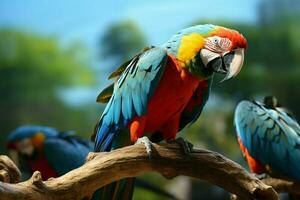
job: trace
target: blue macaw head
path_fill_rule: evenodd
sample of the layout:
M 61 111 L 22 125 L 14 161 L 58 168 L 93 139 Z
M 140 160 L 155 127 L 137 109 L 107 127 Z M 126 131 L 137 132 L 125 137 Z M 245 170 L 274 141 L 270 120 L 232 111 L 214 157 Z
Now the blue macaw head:
M 33 153 L 37 148 L 41 148 L 46 138 L 56 137 L 59 133 L 56 129 L 50 127 L 33 125 L 25 125 L 20 127 L 19 127 L 10 133 L 7 139 L 7 147 L 12 150 L 14 150 L 22 154 L 29 156 L 31 156 Z

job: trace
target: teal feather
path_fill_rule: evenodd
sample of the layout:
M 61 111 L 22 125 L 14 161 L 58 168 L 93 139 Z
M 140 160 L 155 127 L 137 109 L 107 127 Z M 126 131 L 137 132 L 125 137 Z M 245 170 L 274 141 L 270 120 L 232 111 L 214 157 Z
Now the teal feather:
M 262 164 L 271 166 L 272 170 L 280 172 L 284 175 L 287 175 L 300 182 L 300 132 L 299 125 L 295 119 L 290 117 L 290 116 L 280 109 L 274 108 L 266 108 L 263 104 L 256 102 L 242 101 L 237 107 L 235 113 L 234 121 L 238 137 L 239 137 L 251 156 L 261 162 Z M 256 124 L 256 131 L 252 130 Z M 247 128 L 249 124 L 252 128 L 251 129 Z
M 131 144 L 129 133 L 126 132 L 126 124 L 136 115 L 140 116 L 147 112 L 147 105 L 149 100 L 154 93 L 155 90 L 164 71 L 168 58 L 166 50 L 156 47 L 143 52 L 135 57 L 128 65 L 115 84 L 113 94 L 106 107 L 95 130 L 96 134 L 94 151 L 110 151 L 111 149 L 118 148 Z M 99 190 L 102 199 L 131 199 L 133 193 L 134 179 L 130 178 L 129 179 L 125 179 L 115 182 L 104 187 Z

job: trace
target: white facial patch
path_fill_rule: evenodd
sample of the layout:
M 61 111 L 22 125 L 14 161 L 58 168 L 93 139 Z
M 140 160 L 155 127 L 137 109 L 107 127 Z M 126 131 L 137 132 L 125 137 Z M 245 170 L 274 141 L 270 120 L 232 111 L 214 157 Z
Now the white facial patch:
M 18 151 L 22 154 L 24 154 L 30 156 L 33 154 L 34 148 L 32 144 L 30 139 L 26 138 L 28 139 L 19 140 L 21 141 L 16 142 L 16 147 Z
M 205 66 L 207 66 L 208 63 L 218 57 L 220 57 L 220 54 L 216 53 L 204 48 L 205 49 L 201 49 L 200 52 L 200 56 L 202 61 Z
M 224 38 L 217 36 L 213 36 L 205 39 L 205 48 L 216 53 L 222 54 L 227 51 L 228 51 L 232 43 L 228 38 Z

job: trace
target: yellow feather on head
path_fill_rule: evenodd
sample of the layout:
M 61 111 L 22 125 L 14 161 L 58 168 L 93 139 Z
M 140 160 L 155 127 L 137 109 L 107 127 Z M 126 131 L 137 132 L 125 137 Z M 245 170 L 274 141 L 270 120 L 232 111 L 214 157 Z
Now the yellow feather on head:
M 191 33 L 193 34 L 183 36 L 181 40 L 180 47 L 179 46 L 177 57 L 180 62 L 181 62 L 182 66 L 183 67 L 190 63 L 190 62 L 204 45 L 204 39 L 200 34 L 196 33 Z
M 32 145 L 36 148 L 40 148 L 38 149 L 42 148 L 45 140 L 45 135 L 41 132 L 39 132 L 35 134 L 31 139 Z

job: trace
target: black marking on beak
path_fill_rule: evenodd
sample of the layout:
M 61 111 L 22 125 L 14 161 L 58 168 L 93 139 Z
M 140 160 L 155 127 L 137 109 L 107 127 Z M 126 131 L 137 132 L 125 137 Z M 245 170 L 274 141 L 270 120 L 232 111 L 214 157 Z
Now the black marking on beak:
M 220 57 L 218 57 L 210 61 L 207 65 L 208 68 L 215 72 L 219 73 L 226 74 L 227 70 L 226 72 L 226 69 L 223 68 L 223 59 Z
M 230 66 L 234 57 L 235 53 L 236 52 L 232 52 L 228 53 L 223 56 L 218 57 L 209 62 L 207 66 L 215 72 L 218 73 L 223 74 L 227 74 L 223 80 L 221 82 L 225 81 L 229 72 Z
M 223 62 L 223 66 L 226 70 L 227 73 L 229 69 L 231 64 L 234 57 L 235 52 L 234 54 L 234 52 L 229 52 L 231 53 L 225 54 L 222 58 Z
M 217 73 L 226 74 L 228 72 L 229 68 L 234 56 L 234 52 L 231 52 L 223 56 L 218 57 L 209 62 L 207 66 L 215 72 Z

